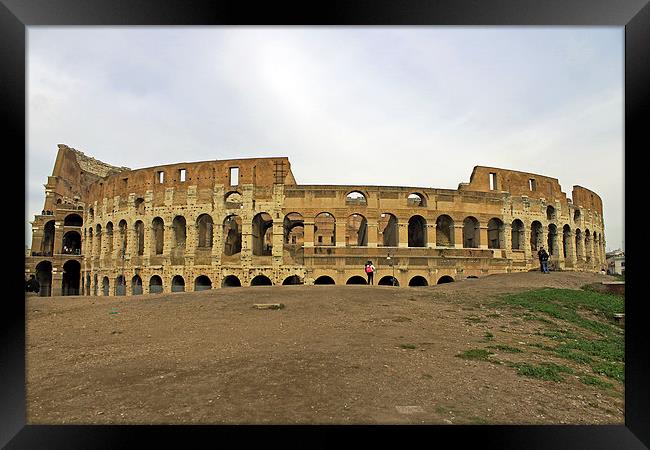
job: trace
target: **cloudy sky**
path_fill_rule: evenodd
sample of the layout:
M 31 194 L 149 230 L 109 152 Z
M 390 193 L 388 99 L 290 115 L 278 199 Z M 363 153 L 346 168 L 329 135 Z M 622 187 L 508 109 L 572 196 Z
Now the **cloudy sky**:
M 594 190 L 603 197 L 607 250 L 624 247 L 623 222 L 623 147 L 624 27 L 35 27 L 28 27 L 27 83 L 28 135 L 26 159 L 26 246 L 31 246 L 30 222 L 43 208 L 46 178 L 52 173 L 58 143 L 64 143 L 111 165 L 138 168 L 170 163 L 246 157 L 288 156 L 298 184 L 355 184 L 412 186 L 457 189 L 459 182 L 467 182 L 475 164 L 525 171 L 557 178 L 569 198 L 574 184 Z

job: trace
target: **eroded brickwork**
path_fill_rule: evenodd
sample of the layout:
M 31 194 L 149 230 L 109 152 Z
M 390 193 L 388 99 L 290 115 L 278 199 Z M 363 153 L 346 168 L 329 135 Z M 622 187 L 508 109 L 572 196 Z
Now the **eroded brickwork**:
M 45 287 L 41 294 L 119 295 L 267 284 L 341 284 L 363 282 L 363 264 L 370 259 L 378 269 L 374 283 L 404 286 L 433 284 L 489 274 L 537 269 L 537 249 L 543 245 L 551 254 L 550 266 L 556 270 L 600 271 L 605 263 L 605 241 L 601 199 L 595 192 L 574 185 L 571 200 L 562 191 L 557 179 L 534 174 L 480 166 L 475 167 L 468 183 L 460 183 L 458 190 L 384 186 L 297 185 L 287 158 L 259 158 L 181 163 L 133 170 L 109 165 L 60 144 L 56 164 L 47 184 L 44 211 L 33 222 L 32 254 L 26 260 L 26 274 L 35 273 Z

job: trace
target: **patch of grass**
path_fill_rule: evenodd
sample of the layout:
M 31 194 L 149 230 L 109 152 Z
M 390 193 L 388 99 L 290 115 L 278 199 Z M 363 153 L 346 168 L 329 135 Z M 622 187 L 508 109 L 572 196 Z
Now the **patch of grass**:
M 621 382 L 624 382 L 624 364 L 619 363 L 607 362 L 593 363 L 591 367 L 594 372 L 595 373 L 603 375 Z
M 493 318 L 497 318 L 501 317 L 501 314 L 497 313 L 489 313 L 491 314 L 487 314 L 486 317 Z
M 400 344 L 400 347 L 404 349 L 416 349 L 417 347 L 416 345 L 412 344 Z
M 469 322 L 476 323 L 484 323 L 487 321 L 477 316 L 467 316 L 463 318 Z
M 497 345 L 489 346 L 487 347 L 510 353 L 520 353 L 524 352 L 520 349 L 506 345 L 498 344 Z
M 614 387 L 612 384 L 601 380 L 600 378 L 590 375 L 583 375 L 579 378 L 584 384 L 596 386 L 605 389 L 610 389 Z
M 509 363 L 509 366 L 516 368 L 519 375 L 539 379 L 550 381 L 560 382 L 564 380 L 562 373 L 566 373 L 570 374 L 574 371 L 568 367 L 552 363 L 542 363 L 536 366 L 526 363 Z
M 565 359 L 572 360 L 579 363 L 588 364 L 592 363 L 593 359 L 581 352 L 571 350 L 567 348 L 561 346 L 550 349 L 558 356 Z
M 465 359 L 476 360 L 489 360 L 489 358 L 493 353 L 487 350 L 483 349 L 469 349 L 455 356 Z
M 423 373 L 422 376 L 422 378 L 431 379 L 433 379 L 433 376 L 432 375 L 427 373 Z
M 485 332 L 484 335 L 484 336 L 481 342 L 489 342 L 493 340 L 494 339 L 494 335 L 493 334 L 489 332 Z

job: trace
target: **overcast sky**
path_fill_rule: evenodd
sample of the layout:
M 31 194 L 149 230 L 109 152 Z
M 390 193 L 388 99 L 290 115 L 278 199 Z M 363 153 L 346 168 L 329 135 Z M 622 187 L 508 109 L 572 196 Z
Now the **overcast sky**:
M 298 184 L 354 184 L 412 186 L 454 189 L 468 180 L 475 164 L 525 171 L 557 178 L 569 198 L 574 184 L 596 191 L 603 200 L 607 250 L 624 247 L 623 135 L 624 27 L 72 27 L 28 27 L 28 31 L 27 80 L 28 119 L 26 223 L 43 209 L 44 185 L 54 166 L 58 143 L 64 143 L 111 165 L 138 168 L 170 163 L 246 157 L 288 156 Z M 26 245 L 31 246 L 31 226 L 26 224 Z

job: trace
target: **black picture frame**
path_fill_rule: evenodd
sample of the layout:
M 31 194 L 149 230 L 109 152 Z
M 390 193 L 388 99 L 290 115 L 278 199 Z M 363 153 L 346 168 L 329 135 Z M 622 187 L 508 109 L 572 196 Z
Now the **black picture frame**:
M 616 26 L 625 28 L 625 212 L 636 213 L 643 190 L 643 176 L 632 176 L 630 170 L 643 170 L 642 156 L 648 149 L 648 125 L 644 120 L 650 107 L 650 7 L 647 0 L 608 1 L 604 0 L 440 0 L 400 1 L 380 0 L 285 3 L 269 2 L 252 4 L 240 1 L 168 0 L 0 0 L 0 104 L 5 141 L 8 136 L 12 144 L 5 143 L 5 156 L 26 151 L 25 79 L 26 27 L 36 25 L 429 25 Z M 196 447 L 203 446 L 244 447 L 258 441 L 310 447 L 336 445 L 359 437 L 358 445 L 423 443 L 428 446 L 446 442 L 445 446 L 514 449 L 570 448 L 575 449 L 641 449 L 650 447 L 650 388 L 650 350 L 645 344 L 650 341 L 645 320 L 646 300 L 638 289 L 641 265 L 638 248 L 628 245 L 626 252 L 627 287 L 625 353 L 625 425 L 561 426 L 316 426 L 40 426 L 25 424 L 25 308 L 22 289 L 23 269 L 9 259 L 11 289 L 3 289 L 0 334 L 0 445 L 13 449 L 70 448 Z M 12 250 L 24 256 L 22 240 L 14 239 Z M 13 176 L 20 177 L 20 170 L 14 170 Z M 13 167 L 20 167 L 20 157 Z M 26 185 L 16 180 L 14 186 Z M 621 174 L 601 174 L 617 177 Z

